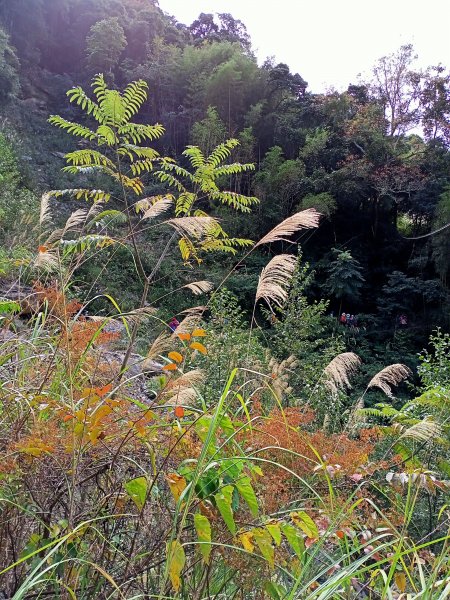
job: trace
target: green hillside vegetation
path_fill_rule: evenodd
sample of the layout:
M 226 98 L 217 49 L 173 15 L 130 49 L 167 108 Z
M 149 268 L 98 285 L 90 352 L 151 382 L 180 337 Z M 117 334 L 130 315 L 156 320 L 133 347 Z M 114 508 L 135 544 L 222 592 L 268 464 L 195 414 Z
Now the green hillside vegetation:
M 0 599 L 256 599 L 282 600 L 443 599 L 449 596 L 450 384 L 450 72 L 442 65 L 416 70 L 414 48 L 408 44 L 374 64 L 371 78 L 350 84 L 346 92 L 311 93 L 303 76 L 270 59 L 258 65 L 245 24 L 228 14 L 202 14 L 188 27 L 162 11 L 155 0 L 0 0 Z

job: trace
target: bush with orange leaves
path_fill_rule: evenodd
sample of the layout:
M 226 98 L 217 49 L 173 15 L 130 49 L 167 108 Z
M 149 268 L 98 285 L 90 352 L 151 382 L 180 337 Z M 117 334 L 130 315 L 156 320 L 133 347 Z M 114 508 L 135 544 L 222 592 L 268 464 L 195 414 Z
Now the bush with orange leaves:
M 375 465 L 368 462 L 379 435 L 377 429 L 360 430 L 356 439 L 344 433 L 330 434 L 323 431 L 310 431 L 315 418 L 314 413 L 310 408 L 288 408 L 282 411 L 276 408 L 266 417 L 262 417 L 259 423 L 245 433 L 245 440 L 252 450 L 252 454 L 270 462 L 264 462 L 265 477 L 261 480 L 260 485 L 265 507 L 269 512 L 278 510 L 292 499 L 298 492 L 298 478 L 316 478 L 314 485 L 317 490 L 326 490 L 326 477 L 316 477 L 325 473 L 328 477 L 345 481 L 345 477 L 353 477 L 353 481 L 358 481 L 358 474 L 373 472 Z

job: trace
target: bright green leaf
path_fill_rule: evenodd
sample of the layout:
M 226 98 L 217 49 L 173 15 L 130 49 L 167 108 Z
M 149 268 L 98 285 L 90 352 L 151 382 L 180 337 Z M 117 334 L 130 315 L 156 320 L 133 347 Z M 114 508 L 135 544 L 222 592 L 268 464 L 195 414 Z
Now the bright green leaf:
M 236 531 L 236 526 L 234 520 L 232 508 L 231 506 L 232 502 L 233 490 L 234 490 L 233 486 L 229 485 L 221 488 L 219 492 L 214 496 L 217 506 L 230 532 L 234 535 Z

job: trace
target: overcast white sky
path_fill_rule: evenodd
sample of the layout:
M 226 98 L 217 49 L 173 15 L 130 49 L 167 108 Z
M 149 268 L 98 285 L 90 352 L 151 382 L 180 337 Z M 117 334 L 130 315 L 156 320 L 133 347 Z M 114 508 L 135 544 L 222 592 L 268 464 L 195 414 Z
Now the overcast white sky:
M 310 91 L 319 92 L 331 87 L 341 90 L 346 89 L 348 84 L 356 82 L 358 73 L 367 73 L 378 58 L 395 50 L 405 43 L 413 43 L 419 57 L 420 67 L 440 63 L 450 67 L 450 0 L 159 0 L 160 7 L 166 12 L 173 15 L 181 22 L 189 24 L 202 12 L 210 13 L 227 12 L 244 22 L 252 38 L 253 46 L 260 63 L 268 56 L 274 55 L 277 61 L 287 63 L 293 72 L 298 72 L 309 84 Z

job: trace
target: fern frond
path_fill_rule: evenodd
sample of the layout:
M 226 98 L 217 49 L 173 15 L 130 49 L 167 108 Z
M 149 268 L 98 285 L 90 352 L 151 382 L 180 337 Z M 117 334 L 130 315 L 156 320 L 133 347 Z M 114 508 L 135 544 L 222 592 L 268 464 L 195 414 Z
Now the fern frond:
M 222 204 L 226 204 L 233 207 L 235 209 L 247 213 L 251 212 L 250 206 L 259 203 L 259 199 L 255 197 L 247 196 L 235 192 L 227 191 L 221 191 L 217 192 L 213 191 L 210 195 L 212 199 L 220 201 Z
M 84 198 L 86 201 L 90 199 L 95 203 L 103 202 L 105 203 L 109 201 L 111 194 L 102 190 L 96 189 L 74 188 L 72 189 L 66 189 L 50 192 L 50 194 L 56 197 L 61 197 L 65 195 L 75 196 L 77 200 Z
M 263 269 L 260 275 L 256 295 L 255 302 L 263 298 L 271 308 L 270 302 L 272 301 L 280 307 L 286 302 L 288 294 L 287 288 L 290 284 L 297 262 L 297 258 L 292 255 L 283 254 L 274 257 Z
M 106 235 L 88 234 L 73 240 L 65 240 L 61 239 L 59 243 L 63 250 L 63 255 L 66 259 L 71 254 L 83 252 L 93 249 L 101 249 L 112 245 L 116 243 L 114 239 Z
M 176 164 L 171 161 L 168 161 L 166 157 L 163 157 L 161 164 L 165 172 L 174 172 L 179 177 L 183 177 L 194 183 L 198 181 L 197 180 L 194 175 L 193 175 L 186 169 Z
M 102 116 L 99 105 L 90 98 L 87 95 L 84 91 L 79 85 L 67 91 L 67 95 L 71 103 L 75 103 L 79 106 L 81 106 L 82 110 L 86 111 L 88 115 L 92 115 L 98 122 L 102 122 Z
M 274 228 L 256 243 L 255 247 L 267 243 L 271 243 L 279 241 L 289 241 L 285 238 L 301 229 L 314 228 L 318 227 L 319 223 L 320 215 L 316 210 L 312 208 L 297 213 L 286 219 Z
M 240 238 L 233 238 L 223 237 L 219 238 L 215 237 L 208 237 L 200 243 L 200 249 L 205 252 L 211 252 L 215 251 L 226 252 L 230 253 L 234 255 L 237 254 L 237 249 L 242 248 L 249 247 L 253 245 L 253 241 L 248 239 Z
M 119 127 L 125 122 L 125 108 L 123 99 L 120 93 L 116 90 L 106 89 L 102 98 L 99 102 L 100 109 L 103 119 L 104 124 Z
M 195 201 L 196 197 L 195 193 L 187 192 L 183 192 L 178 196 L 175 207 L 175 215 L 177 216 L 188 215 Z
M 98 138 L 97 134 L 88 128 L 76 123 L 67 120 L 57 115 L 51 115 L 48 120 L 48 122 L 64 130 L 73 135 L 87 139 L 91 141 L 97 140 Z
M 158 159 L 160 155 L 157 151 L 152 148 L 139 146 L 132 144 L 123 144 L 118 150 L 118 154 L 127 156 L 131 161 L 135 161 L 135 157 L 153 160 L 154 161 Z
M 174 187 L 180 192 L 184 193 L 188 193 L 186 189 L 180 181 L 175 177 L 171 174 L 163 171 L 158 171 L 154 173 L 154 174 L 161 183 L 167 183 L 170 187 Z
M 186 264 L 193 257 L 199 265 L 202 262 L 198 255 L 197 250 L 195 246 L 191 240 L 187 237 L 183 237 L 178 241 L 179 248 L 181 255 L 182 259 Z
M 255 170 L 255 165 L 252 163 L 247 163 L 243 164 L 239 163 L 233 163 L 231 164 L 222 166 L 217 168 L 213 170 L 214 177 L 227 176 L 235 174 L 239 174 L 246 171 Z
M 138 160 L 134 162 L 130 165 L 130 169 L 133 175 L 136 176 L 140 175 L 142 173 L 147 172 L 147 173 L 153 170 L 153 160 L 146 158 L 148 159 Z
M 163 126 L 159 124 L 152 125 L 148 125 L 132 123 L 128 123 L 122 124 L 118 127 L 118 134 L 132 140 L 134 144 L 138 144 L 145 140 L 149 140 L 152 141 L 159 138 L 163 135 L 165 130 Z
M 105 166 L 114 171 L 116 170 L 114 162 L 100 152 L 93 149 L 84 149 L 71 152 L 65 155 L 67 162 L 74 166 Z
M 114 146 L 118 141 L 114 131 L 110 126 L 102 124 L 98 127 L 96 133 L 99 139 L 99 144 L 105 143 L 109 146 Z
M 209 156 L 206 161 L 207 165 L 211 166 L 215 168 L 219 166 L 223 161 L 231 155 L 231 150 L 241 143 L 236 139 L 232 138 L 219 145 L 213 150 Z
M 188 145 L 182 154 L 188 157 L 191 164 L 195 169 L 205 166 L 205 158 L 202 152 L 198 146 Z
M 104 100 L 107 89 L 107 85 L 104 78 L 103 74 L 97 74 L 93 79 L 91 86 L 99 104 L 101 102 Z
M 123 99 L 125 110 L 125 116 L 128 121 L 137 113 L 147 99 L 147 94 L 148 84 L 144 81 L 142 79 L 129 83 L 125 89 L 123 95 Z
M 113 209 L 105 210 L 101 212 L 97 215 L 88 223 L 87 228 L 90 229 L 94 225 L 98 223 L 103 225 L 108 226 L 125 223 L 127 221 L 127 217 L 125 213 L 121 211 Z M 104 219 L 107 219 L 107 221 L 103 222 Z

